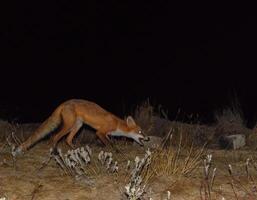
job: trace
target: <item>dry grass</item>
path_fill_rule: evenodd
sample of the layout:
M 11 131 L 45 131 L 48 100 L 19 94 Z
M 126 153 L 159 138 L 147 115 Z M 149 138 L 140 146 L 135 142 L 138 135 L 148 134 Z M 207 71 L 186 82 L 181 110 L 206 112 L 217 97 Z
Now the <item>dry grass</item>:
M 205 200 L 218 199 L 234 199 L 239 200 L 244 199 L 253 200 L 257 199 L 256 180 L 256 163 L 253 159 L 248 158 L 242 163 L 225 164 L 221 165 L 218 164 L 219 160 L 215 159 L 216 160 L 207 161 L 203 163 L 203 169 L 202 183 L 200 189 L 200 195 L 201 199 Z M 220 177 L 222 173 L 225 181 L 221 182 Z M 210 154 L 209 157 L 213 157 Z M 217 165 L 214 167 L 215 163 Z
M 190 146 L 186 146 L 185 143 L 183 144 L 184 137 L 182 133 L 180 135 L 179 141 L 176 145 L 172 145 L 173 135 L 172 128 L 163 142 L 162 146 L 154 151 L 151 166 L 150 164 L 150 169 L 148 173 L 149 178 L 157 176 L 168 176 L 172 175 L 181 176 L 190 176 L 193 170 L 199 167 L 202 157 L 205 151 L 204 145 L 202 148 L 195 147 L 192 142 Z
M 230 109 L 224 110 L 216 115 L 217 123 L 213 126 L 209 126 L 197 124 L 187 124 L 179 122 L 169 121 L 161 111 L 154 111 L 154 107 L 147 101 L 137 108 L 135 112 L 135 119 L 146 131 L 147 135 L 155 135 L 163 138 L 163 143 L 159 148 L 151 149 L 151 163 L 146 169 L 142 170 L 142 184 L 146 185 L 145 191 L 147 199 L 167 199 L 167 192 L 171 191 L 171 199 L 204 199 L 208 200 L 215 199 L 257 199 L 256 179 L 257 175 L 257 158 L 254 152 L 244 150 L 230 151 L 207 149 L 207 143 L 213 143 L 221 134 L 230 134 L 238 132 L 247 134 L 249 130 L 245 126 L 245 122 L 239 113 Z M 114 140 L 115 148 L 119 150 L 118 154 L 112 147 L 104 147 L 96 143 L 94 131 L 88 130 L 81 130 L 80 135 L 75 139 L 75 144 L 79 146 L 89 142 L 93 152 L 91 162 L 85 169 L 90 177 L 95 181 L 94 186 L 89 186 L 70 176 L 65 175 L 53 159 L 42 168 L 42 164 L 49 158 L 49 146 L 42 141 L 34 147 L 24 156 L 17 158 L 15 165 L 10 154 L 10 149 L 5 140 L 13 133 L 23 141 L 38 125 L 18 125 L 0 121 L 1 140 L 0 169 L 0 197 L 5 197 L 20 199 L 59 199 L 120 199 L 126 185 L 130 179 L 130 171 L 126 170 L 128 160 L 134 161 L 136 156 L 143 158 L 146 149 L 133 144 L 128 140 Z M 118 162 L 118 173 L 111 173 L 99 162 L 97 157 L 102 150 L 113 153 L 113 159 Z M 207 165 L 203 163 L 206 155 L 211 153 L 213 158 L 207 174 L 205 170 Z M 64 152 L 69 149 L 65 143 L 59 143 Z M 214 168 L 216 177 L 212 177 Z M 232 165 L 232 170 L 227 166 Z
M 134 117 L 137 123 L 142 127 L 144 131 L 147 135 L 156 136 L 164 138 L 172 127 L 173 133 L 173 138 L 172 143 L 174 144 L 178 143 L 181 133 L 184 135 L 183 144 L 190 146 L 193 140 L 195 145 L 201 146 L 213 140 L 213 137 L 215 132 L 214 127 L 204 125 L 196 124 L 188 124 L 180 122 L 174 121 L 170 121 L 167 116 L 167 111 L 165 112 L 160 105 L 155 109 L 148 100 L 136 107 L 136 109 L 134 113 Z
M 17 124 L 13 124 L 9 123 L 6 121 L 0 120 L 0 129 L 1 127 L 0 141 L 4 141 L 6 138 L 7 137 L 11 134 L 10 133 L 14 132 L 18 132 L 16 131 L 19 130 L 19 125 Z
M 48 156 L 48 147 L 46 143 L 42 142 L 37 145 L 22 157 L 17 158 L 17 168 L 14 172 L 12 165 L 3 164 L 0 168 L 1 180 L 0 186 L 2 190 L 1 193 L 9 197 L 15 195 L 21 199 L 52 199 L 62 199 L 65 197 L 71 199 L 120 199 L 120 195 L 129 179 L 129 172 L 126 171 L 127 159 L 132 161 L 138 156 L 143 157 L 145 150 L 138 146 L 132 146 L 130 142 L 126 141 L 117 141 L 116 147 L 120 149 L 121 153 L 116 153 L 110 148 L 104 148 L 105 151 L 112 151 L 114 159 L 118 161 L 119 171 L 117 174 L 111 174 L 98 162 L 97 157 L 99 153 L 103 148 L 100 146 L 91 146 L 93 151 L 92 162 L 88 168 L 88 173 L 95 181 L 95 187 L 90 187 L 68 176 L 64 175 L 56 163 L 52 161 L 43 169 L 38 171 L 44 161 Z M 162 148 L 152 151 L 152 161 L 149 167 L 144 173 L 143 178 L 146 185 L 146 191 L 148 196 L 154 199 L 167 198 L 167 191 L 171 191 L 171 198 L 180 199 L 200 199 L 200 194 L 199 192 L 204 176 L 201 176 L 203 170 L 202 165 L 202 159 L 205 153 L 202 148 L 198 148 L 193 145 L 187 147 L 183 145 L 184 136 L 182 135 L 175 144 L 169 141 L 174 139 L 169 133 Z M 221 199 L 221 195 L 227 199 L 236 199 L 233 192 L 230 181 L 226 163 L 231 163 L 233 167 L 234 189 L 238 197 L 245 196 L 245 191 L 240 186 L 247 184 L 247 191 L 252 188 L 251 183 L 251 178 L 248 180 L 245 170 L 240 175 L 240 180 L 241 184 L 235 181 L 239 178 L 237 171 L 241 172 L 245 165 L 236 166 L 237 164 L 245 160 L 245 154 L 234 153 L 228 151 L 227 153 L 213 154 L 215 167 L 217 167 L 217 176 L 214 182 L 211 192 L 211 199 Z M 254 181 L 257 173 L 251 164 L 249 176 L 253 178 Z M 68 150 L 64 142 L 60 144 L 61 149 Z M 10 160 L 10 156 L 6 156 L 6 163 Z M 109 194 L 105 196 L 99 194 Z M 2 159 L 5 156 L 1 154 Z M 248 193 L 247 197 L 251 197 Z M 254 163 L 254 158 L 251 162 Z

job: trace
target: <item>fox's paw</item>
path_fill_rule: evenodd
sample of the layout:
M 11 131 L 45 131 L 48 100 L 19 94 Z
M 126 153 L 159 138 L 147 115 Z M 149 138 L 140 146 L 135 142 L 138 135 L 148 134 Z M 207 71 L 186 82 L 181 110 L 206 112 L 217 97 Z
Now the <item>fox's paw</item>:
M 24 152 L 20 146 L 16 147 L 12 147 L 12 152 L 11 152 L 13 157 L 17 157 L 16 156 L 24 154 Z

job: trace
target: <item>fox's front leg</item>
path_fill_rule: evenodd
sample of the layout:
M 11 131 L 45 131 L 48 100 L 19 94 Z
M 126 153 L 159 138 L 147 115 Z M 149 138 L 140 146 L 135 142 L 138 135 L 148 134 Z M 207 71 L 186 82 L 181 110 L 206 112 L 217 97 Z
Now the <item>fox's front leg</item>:
M 111 143 L 110 139 L 105 136 L 107 135 L 99 131 L 97 131 L 96 134 L 101 141 L 102 143 L 103 141 L 103 144 L 107 146 L 111 144 Z
M 105 145 L 105 146 L 109 146 L 117 152 L 115 153 L 120 153 L 120 150 L 116 148 L 110 139 L 107 134 L 103 134 L 102 132 L 97 131 L 96 134 L 99 138 Z

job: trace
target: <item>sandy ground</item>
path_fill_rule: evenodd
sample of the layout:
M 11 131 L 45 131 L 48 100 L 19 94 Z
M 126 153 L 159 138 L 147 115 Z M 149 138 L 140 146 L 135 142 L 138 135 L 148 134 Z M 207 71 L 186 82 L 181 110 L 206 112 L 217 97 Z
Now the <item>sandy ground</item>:
M 53 158 L 46 167 L 40 169 L 42 165 L 49 157 L 49 145 L 44 141 L 39 143 L 23 155 L 18 157 L 14 162 L 8 148 L 4 148 L 0 154 L 0 197 L 5 197 L 12 200 L 17 199 L 27 200 L 46 199 L 74 200 L 97 199 L 102 200 L 123 199 L 124 187 L 128 180 L 128 176 L 125 171 L 127 158 L 133 160 L 136 155 L 142 156 L 145 150 L 143 148 L 127 144 L 119 146 L 122 153 L 114 153 L 114 156 L 120 164 L 120 170 L 117 175 L 109 173 L 97 163 L 97 155 L 102 150 L 111 150 L 104 147 L 97 145 L 91 147 L 93 151 L 94 162 L 91 166 L 96 169 L 96 173 L 91 175 L 95 185 L 90 186 L 80 181 L 75 180 L 75 178 L 64 174 Z M 255 192 L 251 192 L 252 196 L 247 195 L 247 191 L 251 191 L 255 183 L 252 181 L 247 180 L 245 169 L 245 162 L 248 157 L 254 158 L 255 153 L 245 150 L 232 151 L 216 150 L 208 150 L 213 156 L 214 164 L 217 169 L 216 176 L 212 192 L 212 199 L 236 199 L 235 195 L 232 189 L 230 179 L 227 168 L 228 164 L 232 164 L 235 177 L 239 180 L 246 189 L 244 190 L 240 184 L 235 183 L 235 189 L 239 199 L 256 199 Z M 151 179 L 147 185 L 147 193 L 144 199 L 163 199 L 167 198 L 167 191 L 171 191 L 171 199 L 201 199 L 200 192 L 201 183 L 203 180 L 203 167 L 200 166 L 188 176 L 166 175 L 157 175 Z M 257 174 L 253 167 L 250 173 L 254 180 Z M 65 151 L 68 147 L 64 144 L 59 145 Z

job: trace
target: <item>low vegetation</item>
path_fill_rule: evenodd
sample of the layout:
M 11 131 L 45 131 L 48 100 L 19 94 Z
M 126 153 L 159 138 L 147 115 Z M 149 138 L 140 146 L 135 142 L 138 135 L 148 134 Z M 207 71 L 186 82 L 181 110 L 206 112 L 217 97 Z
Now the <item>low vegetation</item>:
M 24 155 L 17 157 L 11 156 L 12 148 L 29 136 L 38 125 L 32 124 L 11 124 L 5 121 L 0 121 L 1 140 L 0 153 L 0 199 L 106 199 L 140 200 L 147 199 L 199 199 L 203 200 L 220 199 L 257 199 L 257 188 L 256 184 L 257 172 L 257 160 L 253 138 L 256 138 L 256 128 L 252 129 L 247 128 L 243 116 L 239 110 L 234 108 L 227 108 L 215 114 L 216 123 L 205 125 L 198 123 L 185 123 L 168 120 L 167 111 L 159 107 L 154 107 L 147 101 L 135 109 L 134 116 L 138 124 L 145 130 L 146 134 L 160 139 L 160 143 L 150 147 L 146 144 L 144 148 L 122 138 L 113 142 L 115 147 L 103 147 L 96 139 L 93 130 L 82 130 L 75 140 L 76 149 L 71 150 L 65 143 L 61 142 L 56 150 L 50 149 L 47 142 L 49 138 L 39 143 Z M 247 145 L 239 150 L 223 149 L 219 146 L 219 138 L 225 135 L 240 134 L 246 135 Z

